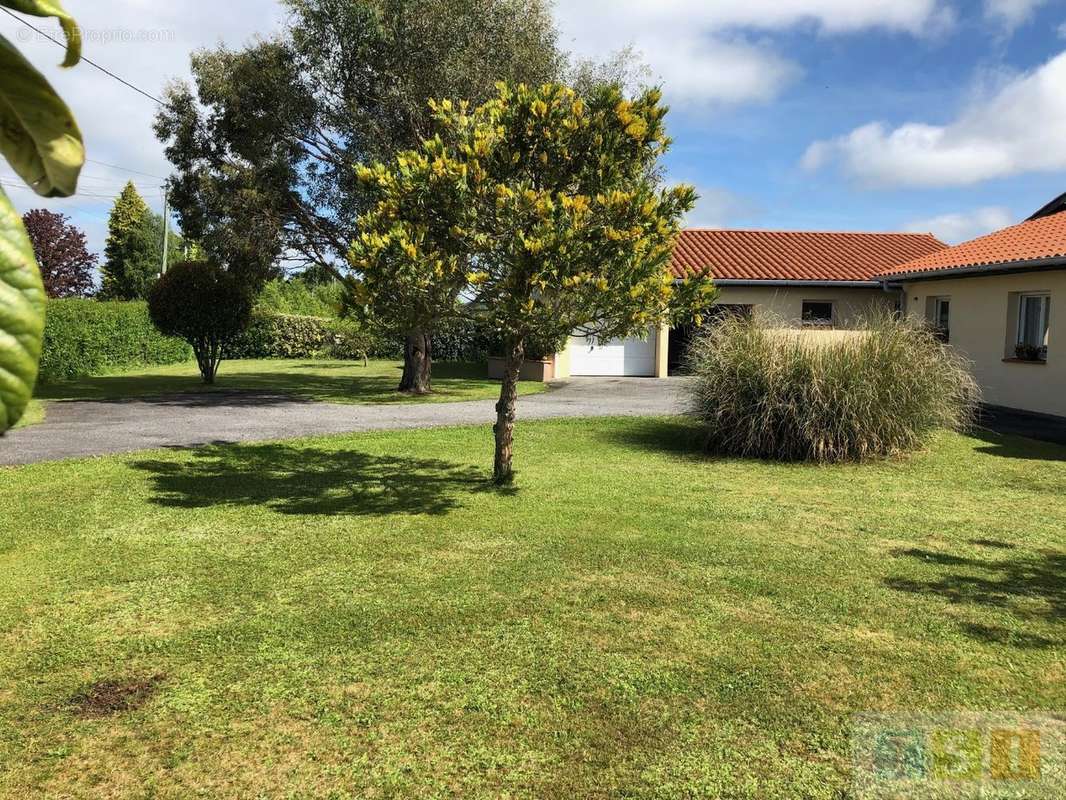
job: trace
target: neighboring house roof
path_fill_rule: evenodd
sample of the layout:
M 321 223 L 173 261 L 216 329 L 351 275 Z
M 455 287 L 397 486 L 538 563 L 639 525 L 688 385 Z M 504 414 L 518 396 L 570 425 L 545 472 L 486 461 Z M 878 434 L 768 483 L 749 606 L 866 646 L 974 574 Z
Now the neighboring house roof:
M 682 278 L 709 272 L 716 281 L 724 283 L 794 282 L 799 283 L 874 283 L 878 276 L 910 261 L 944 249 L 948 246 L 930 234 L 800 232 L 745 230 L 688 229 L 681 233 L 670 266 L 675 277 Z
M 950 248 L 924 256 L 885 273 L 885 277 L 918 276 L 947 272 L 982 273 L 998 273 L 1011 269 L 1031 269 L 1046 266 L 1058 266 L 1066 262 L 1066 213 L 1060 212 L 1044 216 L 1036 216 L 1022 223 Z

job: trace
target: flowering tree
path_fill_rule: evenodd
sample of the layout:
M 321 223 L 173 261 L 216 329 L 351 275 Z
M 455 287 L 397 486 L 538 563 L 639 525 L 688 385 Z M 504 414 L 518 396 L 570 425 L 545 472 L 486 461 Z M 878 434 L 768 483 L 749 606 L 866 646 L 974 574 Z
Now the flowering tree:
M 660 92 L 651 89 L 631 102 L 615 87 L 600 87 L 584 101 L 569 87 L 551 84 L 536 88 L 499 86 L 497 97 L 475 109 L 446 101 L 432 104 L 436 133 L 418 149 L 400 153 L 392 163 L 360 168 L 359 177 L 378 200 L 374 208 L 359 219 L 360 234 L 351 248 L 350 261 L 359 278 L 351 283 L 356 301 L 375 317 L 430 331 L 439 320 L 462 315 L 487 321 L 506 343 L 506 367 L 497 411 L 494 476 L 500 484 L 512 480 L 512 446 L 519 372 L 528 342 L 564 342 L 575 330 L 600 340 L 647 333 L 652 327 L 693 317 L 714 298 L 711 283 L 699 278 L 676 285 L 666 270 L 683 215 L 697 199 L 692 187 L 659 188 L 655 166 L 668 147 Z
M 37 259 L 46 293 L 51 298 L 82 297 L 90 295 L 94 286 L 94 271 L 98 262 L 98 256 L 88 251 L 85 234 L 71 223 L 66 215 L 43 209 L 34 209 L 23 215 L 23 223 Z

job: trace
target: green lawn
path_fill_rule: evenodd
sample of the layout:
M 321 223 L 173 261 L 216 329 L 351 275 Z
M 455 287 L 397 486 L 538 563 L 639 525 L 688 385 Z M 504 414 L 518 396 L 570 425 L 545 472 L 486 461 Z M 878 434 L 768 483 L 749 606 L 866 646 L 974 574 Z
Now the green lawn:
M 0 501 L 0 797 L 106 797 L 837 798 L 849 797 L 849 718 L 865 710 L 1050 710 L 1066 706 L 1066 448 L 1013 439 L 941 436 L 926 453 L 904 462 L 826 468 L 705 459 L 692 450 L 695 432 L 678 420 L 602 420 L 519 424 L 517 489 L 498 492 L 485 482 L 492 447 L 488 428 L 417 431 L 144 454 L 6 470 Z
M 499 382 L 487 379 L 485 364 L 440 363 L 433 366 L 433 394 L 415 399 L 395 392 L 402 373 L 402 363 L 372 360 L 366 368 L 361 362 L 318 360 L 238 360 L 222 362 L 214 387 L 203 386 L 195 362 L 176 365 L 150 367 L 132 371 L 38 386 L 36 397 L 45 400 L 104 399 L 168 395 L 176 393 L 245 390 L 280 393 L 310 400 L 338 403 L 442 402 L 495 398 L 499 396 Z M 530 394 L 545 391 L 545 383 L 522 382 L 519 388 L 521 394 Z

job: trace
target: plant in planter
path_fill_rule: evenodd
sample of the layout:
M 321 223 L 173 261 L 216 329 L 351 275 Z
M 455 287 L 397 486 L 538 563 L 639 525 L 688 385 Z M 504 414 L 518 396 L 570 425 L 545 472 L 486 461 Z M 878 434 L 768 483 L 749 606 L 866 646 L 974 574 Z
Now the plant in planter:
M 1016 358 L 1023 361 L 1046 361 L 1046 348 L 1040 346 L 1029 344 L 1018 344 L 1015 349 Z

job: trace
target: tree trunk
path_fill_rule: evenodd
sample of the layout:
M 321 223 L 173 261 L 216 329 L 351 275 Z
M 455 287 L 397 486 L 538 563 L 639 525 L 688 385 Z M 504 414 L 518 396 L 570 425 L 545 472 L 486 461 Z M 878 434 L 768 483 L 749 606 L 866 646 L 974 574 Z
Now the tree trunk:
M 495 443 L 494 482 L 498 485 L 510 484 L 513 480 L 512 460 L 513 456 L 513 432 L 516 413 L 518 379 L 524 358 L 524 343 L 520 341 L 510 346 L 501 387 L 500 401 L 497 405 L 497 421 L 494 427 Z
M 398 391 L 417 395 L 429 394 L 431 390 L 432 348 L 431 337 L 427 334 L 415 331 L 406 336 L 404 356 L 404 369 Z

